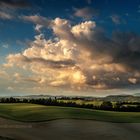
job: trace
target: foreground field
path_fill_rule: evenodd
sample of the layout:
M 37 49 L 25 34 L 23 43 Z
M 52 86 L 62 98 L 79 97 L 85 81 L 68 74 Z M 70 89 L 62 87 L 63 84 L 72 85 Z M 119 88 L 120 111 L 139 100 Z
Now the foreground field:
M 19 122 L 11 120 L 0 118 L 0 127 L 1 125 L 0 132 L 0 140 L 57 140 L 58 138 L 61 140 L 125 140 L 139 140 L 140 134 L 140 123 L 117 123 L 105 122 L 86 120 L 85 120 L 63 119 L 46 122 L 36 123 L 29 123 Z M 3 127 L 1 126 L 5 127 L 7 128 L 1 128 Z
M 131 112 L 120 112 L 106 111 L 102 111 L 86 109 L 75 108 L 65 107 L 47 106 L 31 104 L 0 104 L 0 116 L 6 118 L 19 121 L 26 122 L 39 122 L 52 120 L 61 119 L 78 119 L 102 121 L 111 122 L 121 122 L 136 123 L 140 122 L 140 112 L 135 112 L 137 113 Z
M 52 140 L 57 140 L 58 138 L 61 140 L 92 140 L 90 139 L 99 140 L 138 140 L 140 136 L 140 123 L 135 123 L 140 121 L 140 113 L 132 113 L 103 111 L 92 110 L 88 109 L 73 108 L 67 107 L 46 106 L 31 104 L 0 104 L 0 140 L 47 140 L 45 139 Z

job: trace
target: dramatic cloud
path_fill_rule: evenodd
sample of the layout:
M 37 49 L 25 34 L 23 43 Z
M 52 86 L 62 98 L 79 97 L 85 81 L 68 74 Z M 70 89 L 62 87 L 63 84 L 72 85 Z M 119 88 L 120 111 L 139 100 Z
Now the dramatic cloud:
M 92 8 L 88 7 L 86 7 L 79 9 L 75 9 L 74 17 L 75 16 L 80 17 L 85 19 L 89 19 L 93 17 L 98 15 L 98 11 Z
M 18 78 L 22 77 L 17 74 L 14 75 L 15 80 L 20 82 L 25 80 L 36 83 L 41 86 L 67 88 L 80 90 L 95 89 L 106 89 L 123 88 L 133 86 L 138 86 L 140 83 L 140 43 L 140 36 L 136 34 L 132 33 L 128 33 L 118 32 L 114 33 L 111 37 L 106 36 L 104 32 L 97 30 L 95 21 L 87 21 L 74 25 L 72 25 L 69 21 L 65 19 L 57 18 L 53 20 L 47 20 L 46 18 L 39 16 L 29 16 L 27 17 L 22 17 L 26 20 L 45 27 L 48 28 L 48 26 L 52 29 L 52 33 L 54 38 L 50 39 L 46 39 L 43 34 L 36 35 L 34 41 L 30 43 L 29 48 L 25 49 L 23 52 L 15 54 L 10 54 L 7 58 L 7 63 L 4 65 L 6 69 L 11 69 L 12 67 L 16 67 L 24 71 L 30 72 L 33 76 L 26 78 Z

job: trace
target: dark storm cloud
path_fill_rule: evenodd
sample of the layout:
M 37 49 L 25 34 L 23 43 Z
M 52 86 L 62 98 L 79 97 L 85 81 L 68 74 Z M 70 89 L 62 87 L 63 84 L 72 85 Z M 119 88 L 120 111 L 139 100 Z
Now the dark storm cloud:
M 86 77 L 86 84 L 90 86 L 95 86 L 99 87 L 103 85 L 102 89 L 103 88 L 111 89 L 112 88 L 123 88 L 134 85 L 136 86 L 140 85 L 139 77 L 140 67 L 140 35 L 130 32 L 114 32 L 112 36 L 108 37 L 105 33 L 97 30 L 94 30 L 90 35 L 90 39 L 85 37 L 84 39 L 82 38 L 78 39 L 78 38 L 75 39 L 80 48 L 90 52 L 92 61 L 95 65 L 95 69 L 93 70 L 89 70 L 88 68 L 84 67 L 82 71 Z M 93 75 L 97 76 L 94 80 Z
M 86 84 L 90 86 L 92 86 L 100 84 L 104 84 L 106 86 L 102 89 L 112 89 L 119 88 L 119 89 L 123 88 L 127 88 L 132 86 L 136 86 L 135 87 L 139 85 L 140 85 L 140 81 L 136 78 L 135 79 L 134 77 L 134 73 L 127 73 L 123 74 L 125 73 L 115 72 L 110 72 L 102 71 L 102 73 L 98 74 L 100 73 L 96 74 L 96 79 L 93 79 L 91 74 L 90 76 L 88 75 L 87 74 Z M 135 81 L 133 83 L 132 79 Z M 132 78 L 129 77 L 133 77 L 133 78 Z
M 127 66 L 132 69 L 139 70 L 140 70 L 140 64 L 139 66 L 140 62 L 140 36 L 134 33 L 125 33 L 121 32 L 119 33 L 115 33 L 115 36 L 114 34 L 113 39 L 114 43 L 118 44 L 117 48 L 118 50 L 113 58 L 114 63 L 121 63 Z
M 103 32 L 100 32 L 100 34 L 97 30 L 97 32 L 94 32 L 92 36 L 93 39 L 89 41 L 89 40 L 79 40 L 79 42 L 81 41 L 81 45 L 85 46 L 85 50 L 86 49 L 92 52 L 93 52 L 93 56 L 91 52 L 91 56 L 95 58 L 100 58 L 102 57 L 109 56 L 112 58 L 109 60 L 105 62 L 108 63 L 120 63 L 129 68 L 135 70 L 140 70 L 140 37 L 138 34 L 129 32 L 115 32 L 110 38 L 106 36 Z M 104 64 L 104 61 L 103 62 Z
M 29 8 L 31 5 L 28 1 L 22 0 L 0 0 L 0 8 L 8 8 L 12 9 L 25 8 Z
M 116 88 L 123 88 L 134 85 L 136 86 L 140 85 L 139 76 L 137 77 L 136 73 L 140 71 L 140 37 L 139 35 L 135 33 L 121 32 L 115 32 L 111 38 L 109 38 L 101 34 L 97 37 L 98 36 L 94 37 L 95 41 L 91 41 L 93 44 L 91 48 L 88 49 L 94 52 L 93 53 L 92 57 L 98 59 L 96 60 L 107 57 L 105 56 L 109 56 L 112 58 L 106 61 L 105 58 L 101 63 L 102 67 L 96 71 L 89 71 L 89 70 L 85 72 L 87 79 L 87 84 L 90 85 L 96 85 L 99 83 L 103 83 L 106 85 L 107 89 Z M 108 67 L 113 68 L 114 63 L 116 65 L 118 64 L 122 66 L 125 70 L 122 72 L 114 69 L 114 71 L 109 71 L 103 67 L 104 64 L 111 65 Z M 92 75 L 96 75 L 96 79 L 92 79 Z M 132 77 L 134 78 L 129 78 Z

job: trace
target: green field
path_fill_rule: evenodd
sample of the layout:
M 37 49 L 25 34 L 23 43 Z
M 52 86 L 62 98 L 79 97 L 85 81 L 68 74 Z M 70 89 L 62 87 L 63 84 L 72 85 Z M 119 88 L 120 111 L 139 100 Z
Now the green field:
M 66 107 L 46 106 L 33 104 L 20 104 L 17 103 L 13 104 L 0 104 L 0 117 L 2 117 L 14 120 L 28 122 L 36 122 L 53 120 L 58 119 L 80 119 L 95 120 L 99 121 L 116 122 L 140 122 L 140 112 L 120 112 L 106 111 L 102 111 L 87 109 L 67 107 Z

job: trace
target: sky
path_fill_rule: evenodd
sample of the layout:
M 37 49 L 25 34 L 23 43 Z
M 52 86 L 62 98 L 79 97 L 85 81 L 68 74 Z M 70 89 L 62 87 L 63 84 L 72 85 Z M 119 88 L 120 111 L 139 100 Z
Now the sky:
M 114 94 L 133 94 L 140 91 L 140 9 L 140 0 L 61 0 L 0 0 L 0 96 L 8 96 L 38 94 L 55 95 L 63 95 L 102 96 Z

